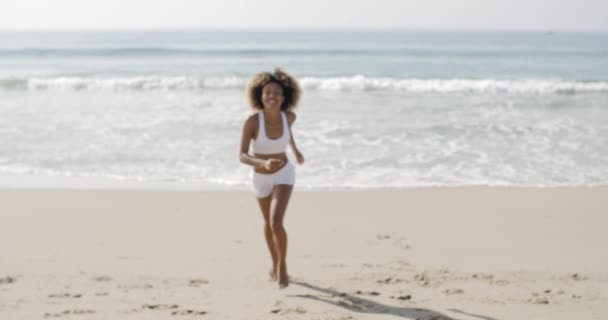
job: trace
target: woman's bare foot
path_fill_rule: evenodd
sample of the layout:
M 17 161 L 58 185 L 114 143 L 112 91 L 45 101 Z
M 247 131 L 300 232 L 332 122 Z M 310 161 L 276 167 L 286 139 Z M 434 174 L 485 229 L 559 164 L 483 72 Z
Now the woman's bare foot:
M 279 289 L 283 289 L 289 286 L 289 278 L 286 274 L 284 277 L 280 277 L 279 281 Z
M 279 289 L 281 289 L 286 288 L 289 284 L 289 278 L 287 273 L 287 269 L 285 264 L 283 264 L 283 265 L 279 267 L 278 277 Z
M 269 276 L 271 281 L 277 281 L 278 277 L 277 276 L 276 268 L 273 267 L 269 272 Z

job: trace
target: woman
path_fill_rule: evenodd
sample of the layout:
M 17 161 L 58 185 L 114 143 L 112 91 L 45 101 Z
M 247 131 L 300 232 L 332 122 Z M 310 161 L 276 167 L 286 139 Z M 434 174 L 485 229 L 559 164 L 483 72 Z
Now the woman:
M 291 130 L 291 126 L 297 117 L 293 111 L 296 106 L 302 92 L 294 78 L 277 68 L 273 73 L 260 73 L 254 76 L 248 84 L 247 93 L 250 105 L 256 113 L 250 116 L 245 122 L 242 136 L 240 154 L 240 161 L 253 167 L 252 177 L 254 190 L 265 221 L 264 231 L 266 240 L 272 259 L 272 264 L 270 276 L 273 281 L 278 281 L 279 288 L 285 288 L 289 284 L 286 261 L 287 243 L 287 235 L 283 225 L 283 221 L 285 213 L 295 181 L 295 166 L 289 162 L 285 152 L 289 143 L 298 163 L 303 164 L 304 158 L 296 146 Z M 249 147 L 253 139 L 253 155 L 249 155 Z

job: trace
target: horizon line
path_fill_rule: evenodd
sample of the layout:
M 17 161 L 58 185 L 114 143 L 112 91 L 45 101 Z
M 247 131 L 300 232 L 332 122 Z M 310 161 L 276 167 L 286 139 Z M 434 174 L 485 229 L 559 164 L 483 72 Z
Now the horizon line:
M 366 31 L 387 32 L 511 32 L 515 33 L 519 32 L 526 33 L 532 32 L 543 33 L 607 33 L 608 29 L 578 29 L 536 28 L 439 28 L 417 27 L 368 27 L 364 26 L 356 27 L 220 27 L 198 26 L 192 26 L 190 27 L 86 27 L 82 28 L 70 27 L 34 28 L 0 28 L 0 32 L 147 32 L 170 31 L 211 31 L 216 32 L 220 31 L 231 32 L 275 32 L 306 31 L 329 32 Z

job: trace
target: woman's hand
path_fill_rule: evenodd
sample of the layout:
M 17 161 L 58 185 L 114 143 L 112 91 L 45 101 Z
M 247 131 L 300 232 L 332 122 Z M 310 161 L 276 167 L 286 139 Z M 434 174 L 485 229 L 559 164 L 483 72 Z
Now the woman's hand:
M 304 162 L 304 157 L 297 148 L 296 150 L 295 148 L 294 153 L 294 154 L 296 158 L 298 164 L 302 165 Z
M 266 160 L 265 159 L 263 166 L 266 170 L 270 171 L 274 171 L 282 166 L 283 162 L 283 160 L 274 158 L 270 158 Z

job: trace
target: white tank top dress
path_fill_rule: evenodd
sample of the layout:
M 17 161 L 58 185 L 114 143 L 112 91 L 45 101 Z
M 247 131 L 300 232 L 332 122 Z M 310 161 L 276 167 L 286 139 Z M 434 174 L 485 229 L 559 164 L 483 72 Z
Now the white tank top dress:
M 269 174 L 259 173 L 252 169 L 252 188 L 258 198 L 265 198 L 271 195 L 275 185 L 295 185 L 295 166 L 288 160 L 287 164 L 277 171 Z M 266 133 L 264 115 L 263 111 L 258 112 L 259 126 L 257 138 L 253 142 L 252 149 L 255 154 L 277 154 L 285 152 L 290 140 L 290 130 L 285 112 L 281 112 L 281 118 L 283 129 L 282 136 L 276 139 L 269 139 Z

